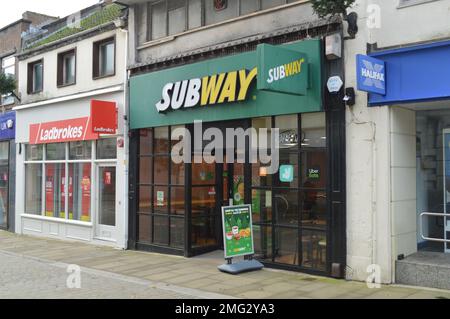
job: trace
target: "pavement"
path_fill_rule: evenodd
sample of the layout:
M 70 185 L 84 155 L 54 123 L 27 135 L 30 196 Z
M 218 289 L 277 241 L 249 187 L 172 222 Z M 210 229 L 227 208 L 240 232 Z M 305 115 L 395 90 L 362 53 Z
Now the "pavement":
M 0 298 L 60 298 L 83 299 L 108 298 L 125 299 L 231 299 L 235 298 L 252 299 L 386 299 L 450 299 L 450 291 L 406 286 L 386 285 L 371 289 L 364 283 L 326 278 L 293 272 L 269 269 L 233 276 L 219 272 L 216 267 L 223 262 L 218 252 L 191 259 L 182 257 L 142 252 L 120 250 L 104 246 L 19 235 L 0 231 Z M 72 270 L 80 267 L 79 281 Z M 81 288 L 68 288 L 78 282 Z

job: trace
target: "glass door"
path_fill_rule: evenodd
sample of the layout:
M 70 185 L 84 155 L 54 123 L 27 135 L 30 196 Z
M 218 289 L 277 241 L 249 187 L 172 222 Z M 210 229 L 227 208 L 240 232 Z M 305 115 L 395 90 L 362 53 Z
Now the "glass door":
M 97 221 L 96 234 L 98 239 L 109 240 L 116 240 L 116 225 L 117 221 L 116 210 L 116 165 L 99 164 L 97 168 L 97 196 L 96 200 L 97 214 Z
M 192 163 L 190 175 L 190 190 L 191 194 L 189 226 L 190 226 L 190 255 L 196 255 L 210 251 L 223 248 L 221 209 L 223 206 L 240 205 L 245 203 L 245 189 L 244 178 L 245 164 L 234 161 L 226 162 L 226 129 L 230 128 L 234 129 L 239 128 L 245 129 L 245 122 L 239 121 L 203 124 L 204 131 L 210 128 L 216 128 L 221 130 L 224 139 L 223 142 L 224 147 L 223 152 L 225 159 L 219 162 L 216 158 L 203 158 L 203 163 Z M 235 155 L 235 160 L 239 152 L 243 152 L 246 150 L 238 150 L 236 147 L 231 150 Z M 193 159 L 196 153 L 192 153 Z M 203 146 L 209 143 L 205 142 Z

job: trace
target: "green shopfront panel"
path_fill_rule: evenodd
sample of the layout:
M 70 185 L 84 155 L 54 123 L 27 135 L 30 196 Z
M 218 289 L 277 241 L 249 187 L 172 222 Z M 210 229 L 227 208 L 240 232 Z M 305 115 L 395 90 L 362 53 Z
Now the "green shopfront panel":
M 322 111 L 322 52 L 320 40 L 307 40 L 299 42 L 281 46 L 292 51 L 298 51 L 308 63 L 307 74 L 309 78 L 309 84 L 305 95 L 292 94 L 263 90 L 258 90 L 256 81 L 253 82 L 245 101 L 177 109 L 160 113 L 155 106 L 161 100 L 163 87 L 169 83 L 245 69 L 250 71 L 259 65 L 258 56 L 256 51 L 187 65 L 165 70 L 132 77 L 130 81 L 130 97 L 131 129 L 135 129 L 192 123 L 196 120 L 201 120 L 205 122 L 209 122 L 287 114 L 314 112 Z M 282 59 L 278 65 L 282 65 L 290 62 Z M 271 63 L 271 67 L 278 63 Z

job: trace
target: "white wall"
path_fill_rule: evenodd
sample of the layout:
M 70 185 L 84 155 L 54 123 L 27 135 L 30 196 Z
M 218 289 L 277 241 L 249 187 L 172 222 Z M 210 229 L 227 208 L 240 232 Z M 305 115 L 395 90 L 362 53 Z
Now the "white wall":
M 66 96 L 78 93 L 91 91 L 96 89 L 123 84 L 125 80 L 124 76 L 126 68 L 126 33 L 119 30 L 114 30 L 108 32 L 102 33 L 93 37 L 76 42 L 45 53 L 28 58 L 19 62 L 19 78 L 23 80 L 19 82 L 19 90 L 21 97 L 21 104 L 27 104 L 62 96 Z M 92 76 L 93 71 L 93 43 L 100 40 L 106 39 L 113 36 L 116 36 L 116 71 L 114 76 L 94 80 Z M 57 86 L 57 57 L 59 53 L 73 49 L 77 48 L 76 63 L 76 84 L 70 86 L 59 88 Z M 42 93 L 27 95 L 27 69 L 28 63 L 44 58 L 44 84 Z
M 353 279 L 364 280 L 368 277 L 366 271 L 368 265 L 376 264 L 381 267 L 383 283 L 395 282 L 395 260 L 399 254 L 410 255 L 417 250 L 416 230 L 416 143 L 415 112 L 394 106 L 368 107 L 366 93 L 357 91 L 356 105 L 347 109 L 347 199 L 348 265 L 353 271 Z M 356 87 L 356 54 L 367 54 L 367 44 L 376 44 L 378 49 L 402 46 L 445 39 L 450 36 L 450 0 L 442 0 L 399 8 L 400 0 L 359 0 L 351 10 L 358 13 L 358 23 L 359 31 L 355 39 L 345 41 L 346 87 Z M 380 22 L 378 26 L 368 28 L 375 22 Z
M 417 236 L 416 199 L 417 195 L 416 186 L 417 175 L 416 164 L 416 120 L 415 111 L 406 109 L 401 107 L 390 106 L 391 118 L 390 128 L 391 148 L 391 195 L 392 241 L 392 260 L 394 263 L 400 253 L 407 256 L 417 252 Z

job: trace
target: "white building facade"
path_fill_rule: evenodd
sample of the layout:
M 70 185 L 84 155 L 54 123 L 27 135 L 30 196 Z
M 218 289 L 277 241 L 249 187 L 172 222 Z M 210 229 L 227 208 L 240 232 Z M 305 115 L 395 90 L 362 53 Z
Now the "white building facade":
M 127 170 L 126 77 L 126 55 L 127 35 L 125 19 L 126 9 L 116 4 L 104 3 L 83 10 L 75 15 L 76 19 L 65 18 L 43 27 L 39 34 L 24 37 L 25 47 L 19 55 L 19 74 L 23 80 L 18 84 L 22 103 L 15 108 L 17 116 L 17 136 L 16 233 L 104 244 L 126 249 L 127 241 Z M 80 25 L 70 25 L 74 21 Z
M 347 263 L 352 272 L 352 279 L 366 280 L 370 272 L 377 271 L 383 283 L 399 283 L 450 289 L 448 249 L 449 245 L 443 242 L 449 238 L 449 219 L 444 214 L 448 212 L 447 170 L 448 150 L 449 105 L 447 100 L 450 94 L 447 88 L 448 81 L 444 75 L 447 63 L 448 39 L 450 35 L 448 12 L 450 1 L 397 0 L 393 1 L 358 1 L 348 12 L 357 12 L 359 31 L 355 39 L 345 40 L 346 74 L 346 86 L 357 88 L 361 69 L 357 69 L 357 54 L 367 55 L 385 63 L 384 76 L 385 94 L 357 92 L 355 105 L 346 109 L 347 154 Z M 438 258 L 443 262 L 444 267 L 431 267 Z M 422 214 L 431 212 L 439 215 Z

